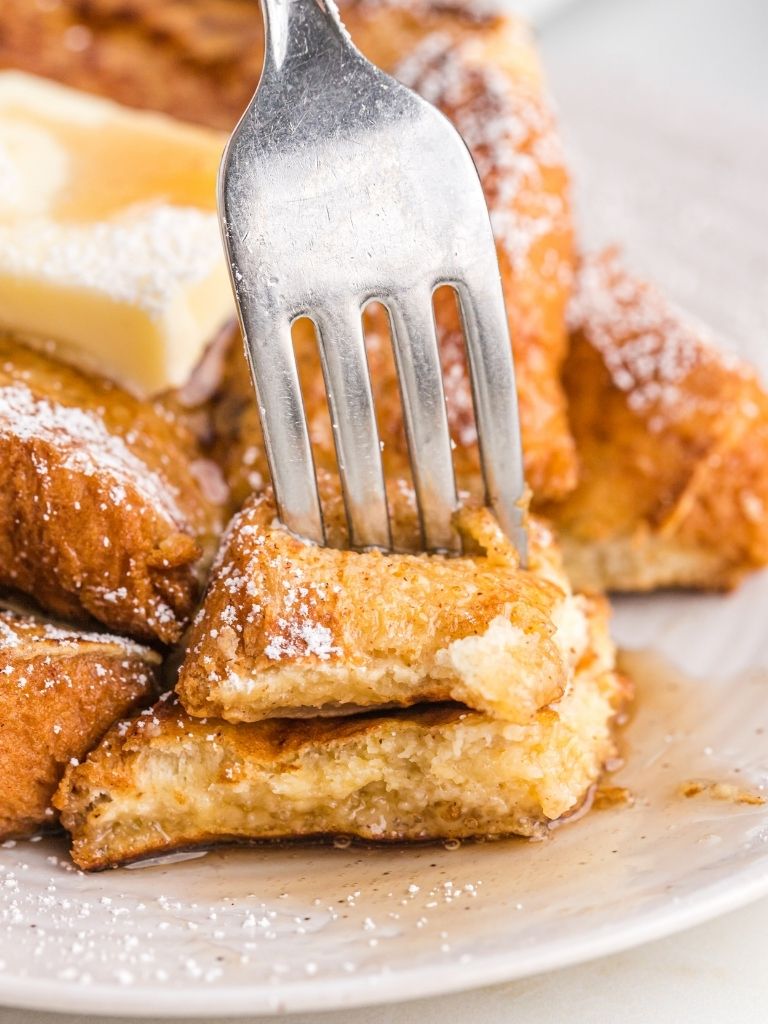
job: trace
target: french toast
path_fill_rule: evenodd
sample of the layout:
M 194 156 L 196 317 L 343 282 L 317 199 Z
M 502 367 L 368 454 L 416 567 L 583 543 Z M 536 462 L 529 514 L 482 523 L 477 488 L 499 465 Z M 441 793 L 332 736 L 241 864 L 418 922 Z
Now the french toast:
M 106 380 L 77 371 L 7 336 L 0 336 L 0 585 L 28 595 L 47 611 L 77 623 L 96 622 L 144 641 L 177 642 L 198 601 L 206 558 L 210 556 L 221 512 L 221 495 L 207 481 L 215 469 L 204 459 L 190 430 L 165 408 L 139 401 Z
M 768 398 L 755 372 L 735 356 L 717 350 L 707 330 L 666 300 L 653 286 L 627 272 L 615 250 L 584 259 L 571 309 L 572 342 L 565 370 L 570 415 L 581 463 L 578 487 L 566 499 L 543 509 L 556 526 L 568 570 L 576 587 L 635 591 L 663 587 L 731 588 L 747 573 L 768 564 Z
M 531 567 L 525 571 L 488 511 L 471 504 L 483 496 L 460 316 L 451 291 L 442 289 L 434 298 L 449 420 L 464 507 L 456 514 L 466 551 L 462 557 L 346 551 L 340 494 L 327 484 L 337 466 L 316 340 L 307 320 L 295 325 L 295 346 L 329 529 L 329 548 L 307 545 L 276 523 L 253 389 L 237 331 L 225 329 L 209 349 L 208 372 L 152 403 L 133 399 L 113 383 L 63 366 L 15 338 L 0 339 L 0 586 L 12 587 L 73 622 L 96 621 L 149 643 L 179 643 L 196 606 L 220 524 L 225 492 L 191 425 L 212 420 L 211 447 L 230 488 L 227 510 L 239 509 L 221 546 L 202 609 L 190 628 L 176 694 L 113 728 L 82 764 L 70 763 L 54 802 L 73 837 L 73 859 L 89 871 L 188 846 L 343 834 L 371 841 L 545 835 L 551 825 L 580 810 L 614 749 L 613 720 L 630 692 L 615 668 L 604 601 L 574 593 L 547 527 L 533 519 Z M 531 40 L 518 21 L 451 0 L 346 0 L 342 13 L 363 52 L 445 111 L 463 134 L 477 162 L 493 222 L 517 367 L 526 469 L 535 507 L 553 520 L 565 546 L 566 566 L 579 588 L 645 589 L 665 585 L 728 586 L 768 559 L 765 519 L 768 399 L 750 370 L 706 346 L 702 334 L 608 256 L 583 259 L 571 308 L 569 352 L 564 319 L 575 269 L 567 176 Z M 253 0 L 64 0 L 55 4 L 5 0 L 0 64 L 22 67 L 120 100 L 228 129 L 246 105 L 260 70 L 261 20 Z M 420 543 L 408 476 L 408 454 L 386 310 L 374 305 L 365 311 L 366 342 L 397 544 L 414 552 Z M 43 749 L 40 770 L 21 760 L 8 773 L 43 779 L 39 799 L 23 789 L 8 830 L 35 828 L 66 760 L 80 758 L 113 719 L 147 697 L 145 688 L 122 707 L 100 691 L 68 730 L 75 754 Z M 12 751 L 52 721 L 46 680 L 33 718 L 18 716 L 27 733 L 5 733 Z M 136 679 L 151 680 L 155 660 L 137 652 Z
M 585 600 L 571 592 L 549 529 L 531 522 L 529 570 L 520 569 L 518 554 L 487 508 L 462 508 L 455 521 L 468 553 L 462 557 L 357 551 L 307 544 L 277 523 L 274 502 L 269 494 L 250 500 L 232 522 L 217 559 L 203 605 L 187 638 L 187 650 L 176 687 L 186 711 L 196 717 L 216 716 L 233 723 L 267 718 L 351 714 L 365 709 L 409 706 L 424 702 L 454 701 L 512 722 L 525 723 L 542 707 L 560 698 L 569 687 L 588 643 Z M 326 515 L 333 541 L 334 521 Z
M 527 476 L 534 493 L 555 498 L 575 485 L 576 464 L 559 374 L 566 347 L 564 312 L 572 278 L 573 252 L 567 177 L 536 55 L 528 31 L 513 17 L 478 9 L 474 3 L 421 2 L 414 4 L 349 0 L 340 7 L 353 37 L 366 55 L 438 105 L 459 126 L 478 164 L 493 221 L 516 360 Z M 55 5 L 32 5 L 23 0 L 5 0 L 0 38 L 0 65 L 25 69 L 136 106 L 147 107 L 219 128 L 232 128 L 248 102 L 261 70 L 263 40 L 259 7 L 250 0 L 180 0 L 158 4 L 151 0 L 66 0 Z M 248 496 L 248 476 L 267 473 L 260 449 L 257 412 L 241 351 L 234 351 L 240 381 L 237 393 L 225 396 L 220 450 L 236 502 Z M 469 387 L 455 302 L 445 294 L 437 300 L 438 323 L 447 371 L 449 415 L 458 462 L 476 475 L 477 455 Z M 368 313 L 369 354 L 388 471 L 401 476 L 407 452 L 386 319 L 381 309 Z M 297 339 L 299 361 L 316 368 L 307 405 L 320 465 L 334 459 L 314 337 L 304 324 Z
M 571 427 L 567 428 L 559 375 L 564 354 L 563 310 L 571 288 L 574 263 L 566 176 L 533 47 L 519 22 L 468 2 L 348 0 L 341 7 L 353 36 L 366 54 L 442 107 L 465 135 L 479 164 L 494 221 L 518 372 L 527 472 L 536 508 L 552 518 L 561 533 L 568 567 L 581 585 L 631 590 L 665 586 L 728 587 L 768 560 L 759 469 L 765 454 L 760 411 L 752 421 L 745 410 L 766 408 L 763 390 L 729 362 L 709 357 L 705 383 L 702 369 L 675 382 L 682 406 L 698 410 L 685 427 L 677 417 L 661 430 L 651 405 L 639 410 L 611 367 L 622 363 L 621 351 L 639 343 L 625 323 L 632 301 L 614 301 L 619 279 L 606 272 L 588 291 L 603 310 L 599 345 L 582 314 L 592 259 L 586 260 L 572 314 L 573 329 L 565 375 Z M 136 105 L 229 129 L 247 101 L 261 67 L 262 29 L 256 6 L 246 0 L 178 0 L 160 5 L 148 0 L 68 0 L 54 5 L 5 0 L 0 65 L 22 67 Z M 269 480 L 250 379 L 239 343 L 234 339 L 214 403 L 215 453 L 230 484 L 234 509 Z M 468 378 L 455 307 L 450 296 L 437 296 L 448 409 L 460 486 L 481 494 Z M 367 341 L 386 471 L 394 478 L 407 477 L 407 454 L 386 314 L 380 307 L 367 311 Z M 335 465 L 333 441 L 314 335 L 306 321 L 296 326 L 296 345 L 317 465 L 333 472 Z M 651 330 L 669 335 L 681 360 L 699 360 L 701 331 L 687 328 L 667 306 Z M 663 344 L 647 355 L 662 380 L 667 359 Z M 739 408 L 729 426 L 725 406 L 734 402 Z M 579 487 L 573 447 L 574 431 L 579 449 Z M 737 439 L 749 424 L 750 446 Z
M 158 654 L 123 638 L 103 634 L 80 632 L 3 608 L 0 612 L 0 827 L 0 839 L 26 835 L 57 821 L 50 801 L 66 766 L 86 754 L 116 720 L 151 700 L 157 691 Z
M 178 849 L 219 843 L 339 835 L 377 841 L 411 841 L 512 835 L 544 837 L 551 825 L 583 807 L 606 762 L 615 755 L 612 721 L 627 695 L 627 683 L 615 672 L 602 601 L 590 604 L 590 655 L 582 659 L 570 691 L 554 706 L 540 710 L 527 725 L 509 723 L 456 705 L 437 705 L 344 719 L 278 720 L 240 725 L 190 717 L 170 694 L 150 712 L 114 727 L 83 763 L 69 768 L 55 798 L 63 823 L 73 836 L 72 856 L 79 868 L 95 870 Z

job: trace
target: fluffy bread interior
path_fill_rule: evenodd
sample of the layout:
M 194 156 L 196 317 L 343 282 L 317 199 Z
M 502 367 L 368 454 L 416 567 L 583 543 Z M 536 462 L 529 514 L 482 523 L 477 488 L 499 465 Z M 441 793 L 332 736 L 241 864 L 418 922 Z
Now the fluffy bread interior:
M 559 698 L 568 689 L 587 643 L 586 613 L 582 598 L 572 594 L 550 532 L 539 523 L 531 524 L 531 568 L 521 570 L 517 553 L 486 508 L 463 509 L 456 519 L 468 554 L 458 558 L 316 547 L 302 542 L 277 523 L 271 498 L 251 500 L 234 520 L 219 555 L 201 613 L 193 626 L 176 690 L 190 715 L 219 717 L 234 722 L 268 718 L 348 714 L 365 708 L 404 707 L 424 702 L 454 701 L 513 722 L 526 723 L 541 707 Z
M 626 684 L 615 671 L 603 603 L 591 605 L 590 656 L 583 659 L 572 689 L 552 707 L 541 710 L 525 725 L 509 723 L 454 705 L 436 705 L 383 715 L 304 721 L 277 720 L 235 725 L 218 720 L 190 718 L 171 696 L 133 721 L 116 726 L 84 763 L 69 770 L 55 800 L 73 837 L 72 858 L 82 869 L 96 869 L 171 850 L 215 843 L 342 834 L 369 840 L 415 840 L 545 834 L 551 823 L 579 809 L 615 748 L 611 722 L 626 695 Z

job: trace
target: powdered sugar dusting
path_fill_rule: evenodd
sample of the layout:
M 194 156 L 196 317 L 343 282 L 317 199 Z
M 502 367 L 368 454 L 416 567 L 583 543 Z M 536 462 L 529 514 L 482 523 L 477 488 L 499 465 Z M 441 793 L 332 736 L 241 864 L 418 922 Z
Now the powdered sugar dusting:
M 21 233 L 14 227 L 0 227 L 0 266 L 4 273 L 22 277 L 30 276 L 68 289 L 85 289 L 99 292 L 114 300 L 142 308 L 156 319 L 168 313 L 181 288 L 202 281 L 219 267 L 222 257 L 217 218 L 215 214 L 191 208 L 152 204 L 111 220 L 84 224 L 61 224 L 46 220 L 30 220 Z
M 122 654 L 158 660 L 158 656 L 146 648 L 125 637 L 104 633 L 71 629 L 28 615 L 22 615 L 12 611 L 0 608 L 0 652 L 9 653 L 22 649 L 32 649 L 36 646 L 47 646 L 53 644 L 73 650 L 85 643 L 107 645 L 119 648 Z
M 181 1006 L 188 1013 L 188 997 L 205 1001 L 206 1012 L 215 1013 L 222 993 L 230 984 L 254 991 L 251 1010 L 284 1011 L 286 990 L 314 979 L 346 983 L 356 979 L 371 993 L 390 983 L 390 969 L 382 953 L 394 939 L 423 956 L 429 953 L 445 964 L 466 965 L 474 958 L 462 949 L 468 909 L 482 900 L 485 883 L 471 857 L 454 866 L 455 850 L 410 851 L 407 865 L 401 855 L 382 851 L 374 861 L 364 863 L 345 837 L 338 837 L 334 849 L 222 852 L 169 855 L 136 865 L 146 870 L 110 872 L 93 879 L 74 868 L 58 842 L 6 842 L 0 850 L 0 971 L 32 987 L 41 979 L 87 1004 L 90 992 L 108 985 L 114 1001 L 134 1013 L 141 998 L 157 1012 Z
M 281 618 L 279 625 L 286 631 L 282 634 L 273 637 L 264 649 L 265 656 L 273 660 L 302 656 L 313 655 L 326 661 L 331 655 L 340 653 L 339 648 L 333 645 L 331 632 L 326 626 L 306 620 L 293 622 Z
M 717 350 L 707 329 L 671 304 L 654 287 L 623 271 L 616 251 L 583 260 L 578 277 L 578 287 L 570 305 L 568 317 L 571 331 L 580 331 L 601 354 L 614 385 L 626 394 L 629 407 L 638 414 L 650 414 L 650 426 L 659 430 L 665 423 L 683 418 L 695 407 L 701 409 L 706 400 L 684 384 L 697 367 L 717 365 L 734 372 L 749 373 L 736 357 Z
M 237 673 L 236 661 L 244 643 L 244 634 L 249 633 L 253 657 L 263 656 L 271 662 L 297 658 L 312 657 L 325 661 L 342 653 L 329 627 L 319 620 L 318 611 L 331 597 L 331 587 L 325 582 L 316 580 L 294 559 L 290 550 L 280 550 L 287 532 L 278 522 L 273 523 L 268 536 L 259 520 L 262 501 L 258 500 L 233 518 L 214 565 L 212 583 L 204 605 L 194 624 L 196 632 L 188 660 L 194 671 L 203 671 L 209 683 L 221 682 Z M 260 631 L 258 644 L 254 639 L 254 629 Z
M 124 439 L 108 430 L 100 418 L 82 409 L 63 405 L 45 398 L 38 398 L 23 384 L 14 383 L 0 387 L 0 439 L 33 443 L 43 442 L 54 447 L 62 458 L 62 465 L 67 470 L 87 476 L 97 476 L 111 487 L 118 485 L 137 493 L 148 506 L 163 513 L 175 522 L 183 522 L 184 518 L 175 500 L 169 483 L 154 472 L 133 453 Z M 39 456 L 35 463 L 38 473 L 44 477 L 50 472 Z
M 548 106 L 521 79 L 513 89 L 506 73 L 472 57 L 471 43 L 459 44 L 448 34 L 436 32 L 427 36 L 396 68 L 396 76 L 449 116 L 471 150 L 483 183 L 497 243 L 502 246 L 514 268 L 525 261 L 533 243 L 551 233 L 567 212 L 564 197 L 558 193 L 545 193 L 542 187 L 543 168 L 562 167 L 563 157 Z M 559 260 L 553 260 L 550 273 L 557 273 Z M 522 202 L 535 194 L 536 203 Z

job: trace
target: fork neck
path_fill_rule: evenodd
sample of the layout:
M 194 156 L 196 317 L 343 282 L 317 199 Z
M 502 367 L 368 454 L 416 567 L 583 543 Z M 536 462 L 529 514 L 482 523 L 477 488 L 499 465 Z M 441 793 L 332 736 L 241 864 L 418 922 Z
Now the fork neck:
M 282 71 L 287 65 L 305 62 L 311 58 L 350 48 L 349 36 L 344 27 L 334 0 L 261 0 L 265 31 L 264 75 L 269 76 Z

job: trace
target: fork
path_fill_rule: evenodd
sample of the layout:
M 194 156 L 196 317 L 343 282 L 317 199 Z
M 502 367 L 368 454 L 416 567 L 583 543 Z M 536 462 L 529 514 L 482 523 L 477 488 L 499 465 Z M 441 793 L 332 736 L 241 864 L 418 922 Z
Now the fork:
M 458 297 L 468 360 L 486 501 L 526 562 L 526 537 L 522 500 L 525 488 L 513 361 L 496 252 L 482 187 L 469 150 L 448 120 L 424 100 L 370 63 L 353 45 L 332 0 L 261 0 L 265 29 L 264 66 L 257 90 L 226 146 L 219 173 L 218 202 L 223 238 L 257 399 L 279 517 L 292 532 L 318 544 L 325 543 L 323 517 L 291 335 L 292 322 L 306 316 L 314 322 L 331 418 L 351 548 L 392 550 L 392 540 L 380 446 L 361 316 L 366 303 L 378 300 L 388 310 L 423 546 L 427 550 L 457 554 L 462 547 L 452 522 L 457 496 L 433 307 L 433 293 L 438 286 L 452 285 Z

